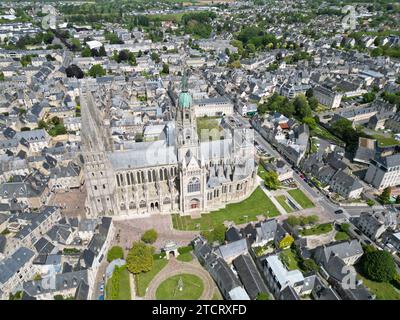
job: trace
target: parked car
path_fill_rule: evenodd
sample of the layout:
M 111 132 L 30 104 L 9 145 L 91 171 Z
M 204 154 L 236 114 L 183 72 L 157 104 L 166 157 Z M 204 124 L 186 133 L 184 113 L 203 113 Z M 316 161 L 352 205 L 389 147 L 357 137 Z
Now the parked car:
M 358 234 L 358 235 L 362 235 L 362 232 L 358 229 L 354 229 L 354 232 Z
M 335 213 L 336 214 L 342 214 L 343 212 L 343 210 L 339 209 L 340 210 L 336 210 Z
M 367 238 L 364 242 L 368 245 L 371 245 L 373 243 L 369 240 Z

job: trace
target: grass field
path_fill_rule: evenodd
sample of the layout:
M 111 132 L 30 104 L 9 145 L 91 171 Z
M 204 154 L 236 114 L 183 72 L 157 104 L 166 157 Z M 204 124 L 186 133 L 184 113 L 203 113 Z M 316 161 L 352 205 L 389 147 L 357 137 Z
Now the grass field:
M 292 207 L 286 202 L 286 197 L 284 195 L 280 195 L 275 197 L 276 199 L 285 210 L 288 213 L 290 213 L 294 211 Z
M 193 256 L 192 256 L 191 252 L 187 252 L 185 253 L 179 254 L 177 258 L 177 260 L 185 262 L 189 262 L 193 260 Z
M 293 197 L 296 202 L 304 209 L 311 208 L 315 207 L 314 203 L 304 194 L 304 192 L 299 189 L 295 189 L 293 190 L 289 190 L 288 193 L 289 193 L 291 197 Z
M 347 233 L 342 231 L 340 231 L 336 233 L 335 238 L 336 241 L 348 240 L 349 238 L 349 237 Z
M 272 202 L 259 187 L 247 198 L 239 203 L 229 204 L 223 209 L 212 212 L 206 214 L 202 214 L 201 218 L 193 219 L 189 216 L 172 215 L 173 228 L 180 230 L 210 230 L 226 221 L 232 221 L 236 224 L 241 224 L 252 221 L 256 221 L 258 215 L 262 215 L 266 217 L 273 217 L 279 215 L 279 212 Z
M 368 288 L 371 293 L 376 295 L 376 299 L 379 300 L 400 300 L 400 293 L 389 283 L 382 282 L 382 283 L 377 282 L 369 280 L 359 275 L 358 277 L 363 280 L 363 284 Z
M 136 289 L 137 295 L 142 297 L 146 294 L 146 290 L 151 281 L 156 275 L 159 272 L 165 267 L 168 262 L 168 260 L 164 259 L 155 259 L 154 262 L 153 269 L 150 271 L 145 273 L 141 273 L 136 276 Z
M 201 279 L 195 275 L 189 274 L 178 274 L 180 275 L 173 276 L 167 279 L 161 283 L 156 292 L 156 300 L 196 300 L 200 298 L 202 293 L 204 289 L 204 285 Z M 179 284 L 181 278 L 182 290 L 179 290 Z
M 324 224 L 320 224 L 314 227 L 312 227 L 308 229 L 304 229 L 300 231 L 301 235 L 304 236 L 319 235 L 327 233 L 333 230 L 333 228 L 332 223 L 326 223 Z
M 219 118 L 213 117 L 202 117 L 196 119 L 197 123 L 197 131 L 198 135 L 202 141 L 208 141 L 211 136 L 211 140 L 220 140 L 221 138 L 220 133 L 222 129 L 219 124 Z
M 125 267 L 120 273 L 119 279 L 118 292 L 114 292 L 112 291 L 113 289 L 111 283 L 112 279 L 115 275 L 112 276 L 108 281 L 106 287 L 106 299 L 109 300 L 131 300 L 131 296 L 130 279 L 129 280 L 130 274 L 129 272 Z
M 298 262 L 295 253 L 290 249 L 286 249 L 281 252 L 279 256 L 282 262 L 287 268 L 289 270 L 291 270 L 300 269 L 298 265 Z
M 400 143 L 400 141 L 397 140 L 392 137 L 387 137 L 382 135 L 376 134 L 371 136 L 377 140 L 378 144 L 380 147 L 391 146 L 399 145 Z
M 328 130 L 321 126 L 317 124 L 316 128 L 311 131 L 312 135 L 317 136 L 323 139 L 339 144 L 339 145 L 344 144 L 344 142 L 334 135 L 329 132 Z
M 258 165 L 257 172 L 258 176 L 262 179 L 265 180 L 265 175 L 267 172 L 264 168 L 262 164 L 261 163 Z

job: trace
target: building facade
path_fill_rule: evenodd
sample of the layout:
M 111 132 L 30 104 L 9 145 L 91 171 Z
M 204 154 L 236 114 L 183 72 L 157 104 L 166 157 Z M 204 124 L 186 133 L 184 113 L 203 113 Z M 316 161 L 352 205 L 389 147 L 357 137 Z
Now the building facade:
M 165 140 L 134 143 L 130 149 L 114 151 L 106 126 L 101 125 L 108 122 L 95 108 L 95 102 L 91 92 L 83 92 L 82 115 L 83 133 L 86 187 L 88 192 L 86 204 L 87 211 L 90 216 L 107 215 L 140 217 L 155 214 L 179 213 L 185 215 L 194 215 L 225 207 L 226 203 L 243 200 L 251 194 L 256 187 L 256 169 L 253 152 L 252 131 L 247 129 L 229 130 L 224 131 L 224 139 L 200 142 L 197 132 L 196 114 L 191 94 L 188 91 L 187 80 L 185 75 L 182 80 L 181 89 L 174 112 L 174 122 L 165 129 Z M 103 100 L 104 105 L 98 108 L 107 108 L 107 101 Z

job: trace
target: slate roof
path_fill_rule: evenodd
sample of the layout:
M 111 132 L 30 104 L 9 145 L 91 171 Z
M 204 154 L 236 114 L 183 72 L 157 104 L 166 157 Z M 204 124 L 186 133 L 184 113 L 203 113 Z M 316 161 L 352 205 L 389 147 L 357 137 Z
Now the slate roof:
M 235 257 L 248 251 L 248 248 L 246 239 L 241 239 L 237 241 L 236 241 L 223 245 L 219 246 L 217 250 L 216 251 L 217 254 L 225 260 L 228 260 Z
M 1 261 L 0 262 L 0 283 L 3 284 L 7 282 L 13 275 L 32 259 L 35 255 L 33 251 L 25 247 L 20 247 L 9 257 Z
M 268 290 L 259 272 L 258 271 L 256 266 L 250 256 L 246 254 L 247 255 L 241 255 L 233 260 L 233 264 L 238 274 L 239 278 L 243 284 L 248 294 L 251 299 L 255 299 L 260 292 L 267 293 Z

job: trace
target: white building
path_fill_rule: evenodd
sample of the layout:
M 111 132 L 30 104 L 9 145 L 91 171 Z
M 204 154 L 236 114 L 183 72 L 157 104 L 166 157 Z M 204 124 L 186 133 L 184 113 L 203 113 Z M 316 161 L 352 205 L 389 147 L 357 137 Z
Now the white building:
M 370 184 L 374 187 L 378 189 L 383 189 L 387 187 L 396 186 L 400 184 L 400 154 L 395 154 L 388 156 L 372 160 L 371 159 L 370 165 L 367 172 L 365 176 L 365 181 Z

